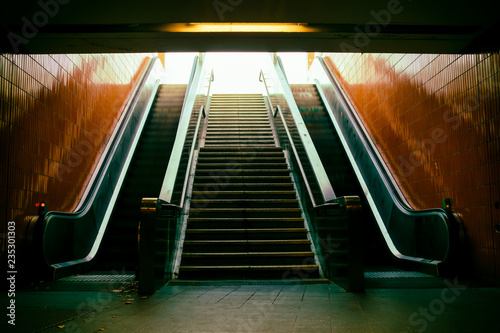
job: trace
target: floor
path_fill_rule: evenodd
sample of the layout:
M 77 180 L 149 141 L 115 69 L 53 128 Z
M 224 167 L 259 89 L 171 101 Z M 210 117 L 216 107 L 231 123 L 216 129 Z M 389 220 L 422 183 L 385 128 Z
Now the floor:
M 13 326 L 7 324 L 7 331 L 32 332 L 210 332 L 438 332 L 500 332 L 500 288 L 486 288 L 451 279 L 441 279 L 429 288 L 422 289 L 399 283 L 392 288 L 378 284 L 379 288 L 371 288 L 369 282 L 365 293 L 348 293 L 335 284 L 297 284 L 287 285 L 264 282 L 251 285 L 221 285 L 217 283 L 211 285 L 167 285 L 150 297 L 141 297 L 136 294 L 134 285 L 115 281 L 88 284 L 67 282 L 16 293 L 16 330 L 12 330 Z M 5 327 L 0 327 L 0 331 L 5 332 Z

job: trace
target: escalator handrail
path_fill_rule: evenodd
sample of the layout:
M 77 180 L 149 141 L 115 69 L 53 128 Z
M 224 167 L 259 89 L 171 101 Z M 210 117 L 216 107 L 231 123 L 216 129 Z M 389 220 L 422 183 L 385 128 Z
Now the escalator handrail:
M 392 174 L 388 169 L 385 163 L 380 163 L 383 159 L 364 126 L 359 126 L 362 122 L 349 99 L 343 90 L 339 88 L 340 84 L 335 76 L 331 72 L 328 66 L 323 58 L 318 58 L 318 60 L 326 74 L 329 78 L 337 94 L 340 98 L 342 103 L 358 132 L 364 143 L 364 145 L 372 157 L 372 159 L 379 169 L 381 175 L 387 180 L 386 184 L 391 187 L 393 193 L 395 194 L 399 204 L 403 205 L 408 210 L 413 210 L 413 209 L 397 185 Z M 330 117 L 334 117 L 332 112 L 328 112 Z
M 275 111 L 272 115 L 274 119 L 279 113 L 288 137 L 289 142 L 299 164 L 299 168 L 303 179 L 306 185 L 307 190 L 314 208 L 326 203 L 332 202 L 337 198 L 334 192 L 333 187 L 319 158 L 319 156 L 311 140 L 308 132 L 303 120 L 292 96 L 291 95 L 291 91 L 287 94 L 285 94 L 286 101 L 290 108 L 292 116 L 301 140 L 306 151 L 306 155 L 312 167 L 312 170 L 321 190 L 322 197 L 324 202 L 320 204 L 316 203 L 311 187 L 307 179 L 306 174 L 301 162 L 287 124 L 281 110 L 281 108 L 278 104 Z M 280 58 L 278 57 L 275 67 L 277 74 L 282 74 L 282 77 L 280 81 L 282 88 L 289 87 L 288 82 L 284 76 L 284 72 L 281 66 Z M 263 70 L 261 70 L 259 76 L 259 81 L 263 82 L 266 90 L 271 111 L 271 114 L 274 108 L 270 97 L 269 90 Z M 297 112 L 293 112 L 292 108 L 297 109 Z M 310 141 L 304 141 L 304 138 L 308 138 Z M 299 126 L 300 123 L 304 126 Z
M 158 198 L 162 204 L 172 204 L 172 199 L 176 178 L 179 170 L 181 158 L 188 133 L 189 124 L 193 113 L 195 100 L 199 92 L 199 87 L 203 79 L 204 62 L 196 56 L 194 60 L 192 75 L 186 91 L 186 94 L 173 147 L 165 174 L 161 189 Z M 178 209 L 182 210 L 184 204 L 189 174 L 193 158 L 195 142 L 197 138 L 193 137 L 193 141 L 189 157 L 188 168 L 183 183 L 182 197 Z M 212 71 L 209 79 L 209 83 L 207 97 L 214 77 Z M 200 116 L 196 125 L 196 129 L 198 130 L 201 118 Z
M 207 117 L 205 110 L 206 110 L 206 105 L 201 105 L 194 134 L 193 138 L 193 142 L 191 146 L 189 157 L 187 165 L 188 166 L 187 170 L 191 170 L 194 158 L 196 143 L 198 139 L 198 135 L 202 117 L 205 118 Z M 190 173 L 186 172 L 184 179 L 182 192 L 180 200 L 180 209 L 183 209 L 186 195 L 188 188 L 188 184 Z M 209 96 L 211 87 L 211 83 L 214 79 L 213 69 L 211 72 L 209 83 L 207 96 Z
M 314 208 L 318 207 L 315 200 L 313 195 L 312 190 L 306 176 L 305 170 L 304 169 L 302 163 L 298 157 L 299 155 L 297 151 L 296 147 L 293 141 L 292 136 L 289 130 L 288 126 L 285 125 L 284 128 L 291 146 L 292 150 L 294 154 L 297 158 L 296 158 L 298 165 L 300 171 L 304 180 L 310 199 Z M 286 124 L 284 115 L 283 114 L 280 105 L 278 104 L 275 109 L 275 113 L 274 111 L 273 116 L 275 119 L 278 113 L 279 113 L 281 120 L 284 124 Z
M 189 122 L 194 108 L 194 104 L 197 89 L 201 75 L 202 66 L 199 66 L 199 57 L 195 56 L 193 60 L 193 64 L 190 78 L 188 84 L 180 116 L 175 139 L 165 175 L 160 192 L 159 197 L 162 201 L 171 204 L 175 182 L 180 164 L 183 149 L 188 132 Z
M 160 60 L 156 57 L 151 59 L 142 74 L 138 84 L 135 87 L 124 109 L 123 113 L 118 122 L 112 134 L 99 162 L 95 169 L 96 170 L 89 182 L 89 185 L 82 196 L 82 199 L 72 213 L 62 212 L 48 212 L 47 214 L 51 213 L 58 214 L 73 214 L 86 211 L 92 204 L 99 185 L 106 172 L 110 160 L 111 160 L 115 147 L 122 138 L 123 131 L 138 99 L 141 91 L 153 69 L 156 62 Z
M 403 213 L 408 216 L 431 215 L 439 216 L 448 230 L 450 222 L 448 215 L 443 209 L 439 208 L 416 210 L 410 205 L 395 182 L 394 178 L 383 162 L 382 158 L 362 123 L 344 91 L 340 88 L 340 84 L 329 68 L 324 59 L 318 57 L 318 60 L 334 89 L 341 102 L 344 109 L 352 124 L 355 128 L 360 139 L 379 176 L 382 180 L 388 191 L 395 206 Z M 332 110 L 325 98 L 321 86 L 317 83 L 316 85 L 320 94 L 325 102 L 326 109 L 341 139 L 343 138 Z M 393 244 L 388 244 L 392 252 L 397 258 L 413 261 L 427 261 L 428 259 L 408 256 L 400 253 Z M 384 237 L 388 240 L 387 235 L 391 243 L 390 237 L 387 230 L 382 230 Z M 437 265 L 441 263 L 444 260 L 432 260 L 428 262 Z M 374 202 L 370 204 L 375 213 L 378 211 Z M 351 153 L 347 143 L 343 143 L 346 150 Z M 382 218 L 378 214 L 375 214 L 376 219 Z M 365 192 L 368 191 L 369 196 L 372 196 L 366 187 Z M 358 179 L 361 177 L 361 172 L 359 172 Z
M 324 203 L 328 203 L 333 201 L 337 198 L 332 185 L 326 172 L 307 128 L 296 103 L 292 92 L 280 57 L 276 55 L 276 62 L 274 63 L 274 67 L 279 80 L 279 82 L 294 122 L 299 136 L 302 143 L 313 172 L 315 178 L 319 185 Z
M 388 169 L 385 163 L 382 163 L 383 159 L 367 131 L 365 127 L 361 125 L 362 123 L 358 115 L 354 110 L 354 106 L 350 102 L 344 91 L 340 87 L 340 83 L 330 71 L 322 58 L 319 58 L 320 62 L 325 70 L 326 73 L 334 83 L 334 88 L 341 98 L 343 104 L 353 121 L 364 142 L 364 145 L 369 151 L 373 161 L 377 165 L 379 173 L 382 177 L 386 179 L 386 185 L 390 187 L 394 198 L 397 202 L 401 209 L 403 209 L 409 212 L 429 212 L 442 213 L 447 217 L 446 212 L 441 208 L 435 208 L 415 210 L 408 202 L 406 198 L 401 191 L 390 171 Z
M 123 138 L 125 130 L 128 125 L 133 113 L 136 112 L 136 107 L 138 102 L 141 97 L 142 90 L 150 79 L 155 67 L 158 66 L 159 60 L 156 56 L 150 60 L 142 74 L 130 97 L 120 118 L 96 167 L 94 174 L 90 180 L 87 189 L 84 193 L 80 202 L 73 212 L 65 212 L 49 211 L 41 217 L 37 219 L 36 223 L 43 224 L 41 231 L 42 242 L 44 257 L 45 259 L 45 249 L 44 245 L 47 231 L 51 222 L 57 218 L 77 220 L 90 212 L 96 201 L 96 197 L 104 181 L 107 177 L 109 172 L 115 151 L 124 138 Z M 98 231 L 91 250 L 86 257 L 65 262 L 57 263 L 49 263 L 52 267 L 57 268 L 66 267 L 87 262 L 93 259 L 104 233 L 103 229 L 106 225 L 105 219 L 109 217 L 107 213 L 103 213 L 105 217 L 98 227 Z M 110 203 L 104 207 L 106 211 L 109 211 L 109 205 L 114 202 L 111 198 L 116 197 L 121 186 L 121 182 L 117 182 L 109 195 L 109 198 L 105 201 Z M 159 84 L 159 79 L 156 79 L 154 91 L 146 103 L 149 107 L 144 113 L 142 119 L 147 118 L 148 112 L 153 102 L 156 90 Z M 133 153 L 133 148 L 124 160 L 124 165 L 130 160 Z M 123 174 L 126 168 L 124 167 L 120 173 Z M 140 135 L 140 130 L 135 136 Z

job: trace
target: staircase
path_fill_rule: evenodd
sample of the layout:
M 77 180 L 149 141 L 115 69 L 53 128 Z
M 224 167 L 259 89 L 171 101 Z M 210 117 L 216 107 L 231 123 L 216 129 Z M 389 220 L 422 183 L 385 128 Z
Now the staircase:
M 297 199 L 283 151 L 276 143 L 262 95 L 232 95 L 220 94 L 212 96 L 205 142 L 199 153 L 179 274 L 179 279 L 253 279 L 257 278 L 288 279 L 317 278 L 319 274 Z

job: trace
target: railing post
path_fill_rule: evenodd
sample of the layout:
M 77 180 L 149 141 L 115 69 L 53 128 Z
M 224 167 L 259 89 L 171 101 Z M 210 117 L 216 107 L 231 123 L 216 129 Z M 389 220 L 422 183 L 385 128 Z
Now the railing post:
M 171 236 L 177 232 L 177 220 L 180 216 L 182 210 L 178 205 L 167 203 L 158 198 L 142 198 L 138 237 L 139 268 L 137 274 L 140 294 L 153 294 L 157 288 L 166 282 L 170 277 L 172 261 L 170 248 L 173 246 Z
M 142 198 L 138 237 L 139 263 L 138 279 L 140 294 L 152 294 L 155 290 L 154 258 L 155 252 L 155 218 L 160 207 L 160 202 L 158 198 Z
M 348 284 L 346 290 L 353 292 L 360 292 L 364 291 L 364 274 L 363 251 L 363 241 L 362 222 L 360 218 L 361 206 L 361 201 L 359 196 L 345 196 L 336 199 L 347 218 L 348 252 L 348 273 L 347 280 Z
M 317 234 L 319 238 L 320 249 L 324 266 L 324 272 L 325 276 L 349 292 L 360 292 L 364 290 L 363 240 L 362 226 L 359 216 L 361 209 L 360 198 L 357 196 L 345 196 L 333 200 L 330 202 L 316 207 L 315 212 L 315 221 Z

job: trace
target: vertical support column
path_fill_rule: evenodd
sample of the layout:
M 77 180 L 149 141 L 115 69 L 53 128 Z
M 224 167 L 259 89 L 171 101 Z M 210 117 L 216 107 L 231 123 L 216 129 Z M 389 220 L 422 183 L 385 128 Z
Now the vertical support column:
M 318 255 L 321 255 L 322 266 L 325 277 L 331 280 L 349 292 L 362 292 L 364 288 L 363 242 L 362 226 L 359 215 L 361 209 L 360 198 L 357 196 L 346 196 L 335 199 L 328 203 L 316 207 L 314 223 L 320 247 Z
M 337 199 L 347 216 L 347 224 L 349 242 L 348 249 L 349 253 L 348 260 L 348 286 L 347 290 L 353 292 L 360 292 L 364 291 L 364 274 L 363 251 L 363 244 L 362 221 L 360 220 L 361 204 L 360 198 L 357 196 L 346 196 Z
M 139 291 L 140 294 L 153 294 L 155 290 L 154 258 L 155 252 L 155 219 L 160 203 L 159 199 L 155 198 L 142 198 L 138 235 L 139 269 L 138 273 Z

